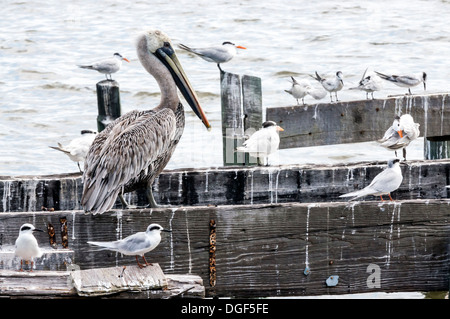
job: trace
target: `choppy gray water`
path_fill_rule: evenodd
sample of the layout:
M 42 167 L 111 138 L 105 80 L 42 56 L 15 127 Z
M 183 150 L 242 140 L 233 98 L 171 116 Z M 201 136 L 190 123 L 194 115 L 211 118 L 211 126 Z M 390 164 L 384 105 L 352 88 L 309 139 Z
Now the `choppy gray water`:
M 217 45 L 227 40 L 248 47 L 223 67 L 226 71 L 262 77 L 263 87 L 263 107 L 294 105 L 295 100 L 283 91 L 289 88 L 288 75 L 305 78 L 316 70 L 321 73 L 343 72 L 346 87 L 338 96 L 344 101 L 365 98 L 365 93 L 345 90 L 358 82 L 366 67 L 389 73 L 428 72 L 427 89 L 431 92 L 446 92 L 450 75 L 447 60 L 450 55 L 450 32 L 447 19 L 450 15 L 450 2 L 444 1 L 288 1 L 251 0 L 226 2 L 177 0 L 173 1 L 60 1 L 10 1 L 3 3 L 0 24 L 0 175 L 47 174 L 78 171 L 76 165 L 64 155 L 47 147 L 61 141 L 63 145 L 78 136 L 81 129 L 96 129 L 97 112 L 95 86 L 104 76 L 96 72 L 77 68 L 76 64 L 92 62 L 119 52 L 130 60 L 114 77 L 121 85 L 122 112 L 153 107 L 159 102 L 159 91 L 155 81 L 141 67 L 134 50 L 134 39 L 139 32 L 148 28 L 160 28 L 170 35 L 175 43 L 181 42 L 194 47 Z M 222 162 L 219 71 L 215 65 L 180 51 L 179 57 L 196 91 L 214 129 L 208 133 L 192 112 L 188 113 L 186 130 L 168 168 L 221 166 Z M 384 160 L 394 155 L 371 142 L 356 145 L 324 146 L 300 149 L 282 150 L 271 160 L 271 164 L 298 163 L 329 163 L 368 160 Z M 423 138 L 411 143 L 408 152 L 409 159 L 423 159 Z M 380 99 L 390 94 L 401 94 L 406 91 L 386 82 L 384 91 L 374 93 Z M 412 91 L 420 94 L 424 88 L 419 86 Z M 307 98 L 306 103 L 315 103 Z

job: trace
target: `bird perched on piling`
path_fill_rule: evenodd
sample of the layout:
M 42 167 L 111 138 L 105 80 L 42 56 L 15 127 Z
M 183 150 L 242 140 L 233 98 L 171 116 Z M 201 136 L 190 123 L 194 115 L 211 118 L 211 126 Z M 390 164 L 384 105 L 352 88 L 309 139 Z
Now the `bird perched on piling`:
M 336 102 L 339 101 L 337 95 L 337 91 L 340 91 L 343 87 L 344 86 L 343 79 L 343 75 L 341 71 L 336 72 L 336 74 L 334 78 L 324 78 L 319 75 L 316 70 L 315 75 L 316 76 L 310 75 L 310 76 L 316 80 L 320 83 L 321 83 L 325 90 L 329 92 L 331 101 L 333 103 L 332 92 L 335 92 Z
M 99 72 L 100 73 L 105 74 L 106 79 L 108 80 L 108 75 L 110 76 L 109 80 L 112 80 L 112 74 L 118 72 L 120 69 L 122 65 L 122 61 L 130 62 L 130 61 L 118 53 L 114 53 L 113 57 L 111 58 L 106 59 L 87 65 L 77 65 L 81 68 L 95 70 Z
M 80 172 L 82 172 L 79 162 L 84 162 L 90 147 L 92 143 L 96 136 L 97 132 L 89 130 L 81 130 L 81 137 L 78 137 L 72 140 L 68 145 L 64 146 L 58 142 L 58 147 L 52 146 L 48 146 L 51 148 L 62 152 L 68 156 L 71 160 L 77 163 Z
M 419 123 L 415 123 L 413 117 L 409 114 L 405 114 L 400 117 L 399 116 L 395 116 L 392 126 L 386 131 L 382 139 L 378 140 L 381 146 L 394 151 L 397 157 L 397 150 L 403 149 L 403 157 L 406 161 L 406 148 L 410 143 L 412 141 L 419 137 L 420 131 L 419 129 L 420 125 Z
M 278 132 L 285 130 L 272 121 L 267 121 L 262 124 L 262 128 L 251 135 L 250 138 L 243 143 L 242 146 L 236 148 L 236 152 L 244 152 L 248 153 L 252 156 L 257 158 L 258 165 L 262 165 L 261 158 L 265 158 L 277 151 L 279 147 L 280 140 Z
M 302 99 L 303 105 L 305 105 L 304 98 L 308 95 L 312 96 L 314 99 L 319 100 L 325 97 L 326 93 L 326 91 L 322 90 L 314 89 L 311 85 L 307 80 L 303 79 L 299 82 L 293 77 L 291 76 L 292 81 L 292 85 L 291 89 L 284 91 L 292 95 L 297 101 L 297 105 L 299 105 L 299 99 Z
M 396 85 L 400 87 L 404 87 L 408 88 L 408 92 L 410 96 L 412 94 L 410 88 L 418 85 L 423 82 L 424 90 L 426 90 L 426 86 L 427 74 L 423 72 L 419 74 L 403 75 L 386 75 L 379 72 L 375 71 L 381 78 L 395 84 Z
M 159 105 L 152 109 L 140 111 L 136 110 L 126 113 L 109 124 L 103 131 L 98 134 L 91 146 L 85 161 L 83 177 L 83 192 L 81 203 L 85 211 L 94 214 L 101 214 L 111 209 L 114 205 L 118 196 L 126 208 L 127 204 L 123 197 L 123 193 L 130 192 L 143 187 L 147 190 L 147 197 L 151 207 L 157 207 L 152 192 L 152 183 L 168 163 L 183 133 L 185 122 L 184 108 L 180 101 L 177 90 L 177 86 L 187 102 L 209 131 L 211 127 L 201 107 L 196 94 L 191 85 L 178 59 L 169 37 L 160 30 L 150 30 L 138 36 L 137 41 L 137 54 L 143 66 L 155 79 L 161 91 L 161 99 Z
M 366 195 L 380 196 L 381 200 L 383 201 L 382 195 L 388 195 L 392 202 L 392 198 L 390 193 L 398 189 L 402 182 L 403 178 L 399 159 L 393 159 L 388 161 L 388 165 L 383 171 L 376 176 L 368 186 L 361 190 L 356 191 L 339 196 L 340 197 L 353 197 L 349 200 L 354 200 L 361 197 L 368 196 Z
M 39 258 L 42 256 L 42 252 L 40 249 L 37 241 L 33 234 L 34 231 L 38 231 L 42 232 L 42 230 L 35 228 L 33 224 L 25 223 L 20 228 L 19 235 L 15 242 L 15 256 L 19 257 L 21 258 L 20 267 L 19 271 L 23 271 L 23 260 L 27 265 L 29 260 L 31 263 L 30 272 L 32 272 L 34 262 L 34 258 Z
M 196 55 L 209 62 L 217 63 L 218 69 L 219 67 L 220 72 L 224 72 L 220 66 L 221 63 L 225 63 L 229 61 L 236 55 L 237 51 L 236 49 L 246 49 L 244 46 L 236 45 L 231 42 L 227 41 L 223 42 L 221 46 L 216 46 L 201 48 L 191 48 L 185 45 L 180 43 L 179 46 L 182 49 L 192 53 Z
M 150 265 L 145 258 L 145 253 L 149 252 L 155 249 L 159 244 L 161 240 L 161 231 L 170 232 L 172 231 L 167 230 L 158 224 L 153 223 L 148 226 L 145 232 L 139 232 L 129 236 L 121 240 L 112 241 L 108 242 L 88 241 L 87 243 L 93 245 L 98 246 L 103 248 L 100 250 L 109 250 L 118 252 L 127 255 L 135 256 L 137 264 L 141 268 Z M 139 263 L 138 256 L 141 256 L 145 263 L 144 265 Z
M 367 74 L 367 69 L 366 69 L 361 79 L 356 87 L 348 88 L 351 90 L 358 90 L 365 91 L 366 93 L 366 99 L 369 99 L 367 94 L 371 93 L 372 97 L 372 101 L 374 99 L 373 94 L 376 91 L 380 91 L 383 87 L 382 81 L 380 77 L 378 75 L 374 74 Z

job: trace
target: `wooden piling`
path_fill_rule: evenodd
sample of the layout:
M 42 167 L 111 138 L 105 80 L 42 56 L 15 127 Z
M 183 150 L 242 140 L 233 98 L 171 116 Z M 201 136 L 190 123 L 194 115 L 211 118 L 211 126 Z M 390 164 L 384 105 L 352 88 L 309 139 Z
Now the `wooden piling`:
M 121 116 L 120 91 L 118 82 L 114 80 L 103 80 L 96 84 L 97 97 L 98 109 L 97 124 L 98 132 L 101 132 L 109 123 L 113 121 L 117 118 Z
M 244 75 L 241 82 L 240 75 L 225 72 L 221 74 L 221 94 L 222 116 L 223 152 L 223 160 L 224 166 L 237 165 L 252 165 L 257 164 L 256 158 L 252 158 L 246 153 L 235 152 L 236 147 L 241 146 L 247 137 L 260 128 L 262 123 L 262 108 L 261 85 L 261 78 Z

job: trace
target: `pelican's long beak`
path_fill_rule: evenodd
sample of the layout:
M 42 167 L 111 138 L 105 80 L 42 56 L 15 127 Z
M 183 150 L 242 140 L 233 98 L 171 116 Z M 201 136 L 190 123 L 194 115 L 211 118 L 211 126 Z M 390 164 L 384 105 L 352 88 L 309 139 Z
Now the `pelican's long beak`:
M 156 50 L 155 54 L 164 64 L 170 71 L 175 82 L 180 91 L 194 112 L 202 121 L 208 130 L 211 130 L 211 126 L 208 121 L 205 114 L 202 109 L 198 100 L 198 98 L 189 81 L 177 57 L 175 52 L 171 46 L 165 47 Z

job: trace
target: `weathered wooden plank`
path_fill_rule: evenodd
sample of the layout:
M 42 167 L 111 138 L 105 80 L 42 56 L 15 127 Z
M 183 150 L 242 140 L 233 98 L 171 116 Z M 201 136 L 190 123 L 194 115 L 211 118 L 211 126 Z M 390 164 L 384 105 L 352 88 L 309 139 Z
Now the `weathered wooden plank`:
M 104 80 L 97 83 L 96 86 L 97 97 L 98 111 L 97 122 L 98 132 L 102 131 L 108 124 L 117 118 L 121 116 L 120 91 L 118 82 L 114 80 Z
M 340 195 L 366 186 L 386 166 L 386 162 L 364 162 L 353 164 L 327 165 L 286 165 L 266 167 L 224 167 L 201 169 L 166 170 L 156 180 L 153 186 L 153 193 L 158 204 L 175 206 L 198 205 L 226 205 L 301 202 L 345 201 Z M 80 173 L 64 175 L 44 176 L 0 177 L 0 212 L 29 211 L 40 211 L 42 206 L 59 210 L 76 210 L 81 209 L 80 201 L 83 187 Z M 450 160 L 435 160 L 431 161 L 406 161 L 401 166 L 404 179 L 402 185 L 393 195 L 395 199 L 437 199 L 450 197 L 450 189 L 446 189 L 444 185 L 450 185 Z M 144 190 L 125 195 L 128 202 L 134 205 L 143 206 L 148 205 Z M 59 221 L 56 217 L 48 220 L 54 225 L 59 225 Z M 116 207 L 121 208 L 120 201 L 116 201 Z M 3 227 L 0 223 L 0 232 Z M 373 199 L 369 195 L 368 200 Z
M 113 294 L 125 291 L 141 291 L 155 289 L 162 289 L 167 288 L 168 283 L 166 278 L 160 267 L 156 262 L 141 269 L 136 265 L 124 267 L 114 267 L 77 270 L 70 272 L 70 278 L 78 295 L 87 297 L 96 296 L 101 296 Z
M 407 113 L 411 114 L 416 122 L 420 124 L 421 136 L 429 137 L 450 135 L 450 110 L 448 93 L 438 94 L 401 96 L 378 100 L 365 100 L 331 103 L 322 103 L 306 106 L 294 106 L 271 108 L 266 108 L 266 119 L 276 121 L 284 128 L 284 132 L 280 132 L 280 148 L 287 148 L 373 141 L 380 139 L 386 130 L 391 126 L 395 115 L 399 115 Z
M 91 240 L 114 240 L 145 229 L 149 223 L 156 222 L 171 230 L 171 234 L 165 234 L 159 246 L 147 255 L 148 262 L 158 262 L 165 274 L 198 274 L 205 282 L 209 282 L 209 223 L 212 218 L 216 221 L 216 285 L 213 290 L 206 286 L 206 296 L 211 296 L 212 291 L 219 296 L 247 297 L 357 293 L 377 291 L 427 291 L 448 289 L 449 258 L 450 200 L 406 200 L 392 202 L 371 201 L 347 203 L 291 203 L 287 204 L 165 208 L 137 210 L 121 210 L 99 216 L 91 216 L 79 211 L 70 212 L 58 212 L 67 216 L 72 248 L 75 252 L 76 263 L 81 269 L 129 265 L 135 263 L 134 258 L 107 251 L 96 251 L 85 243 Z M 51 212 L 30 213 L 0 213 L 0 223 L 9 225 L 4 232 L 4 242 L 8 243 L 15 238 L 16 229 L 25 219 L 34 218 L 36 224 L 45 222 Z M 379 266 L 379 288 L 367 284 L 370 274 L 368 268 Z M 334 287 L 327 287 L 324 280 L 333 275 L 339 276 L 339 284 Z M 307 266 L 310 271 L 309 275 L 302 274 Z
M 73 283 L 73 272 L 69 271 L 36 271 L 31 273 L 27 272 L 19 272 L 11 270 L 0 270 L 0 296 L 3 298 L 73 298 L 79 298 L 83 296 L 83 293 L 79 294 Z M 173 298 L 205 298 L 205 290 L 202 279 L 198 276 L 192 275 L 168 275 L 164 277 L 168 285 L 163 289 L 150 289 L 126 290 L 118 291 L 113 294 L 101 295 L 95 297 L 115 299 L 153 299 L 160 298 L 164 299 Z M 104 282 L 106 286 L 111 284 L 108 282 Z M 147 273 L 144 268 L 143 273 Z M 119 271 L 124 267 L 120 267 Z M 137 276 L 143 277 L 138 274 Z

